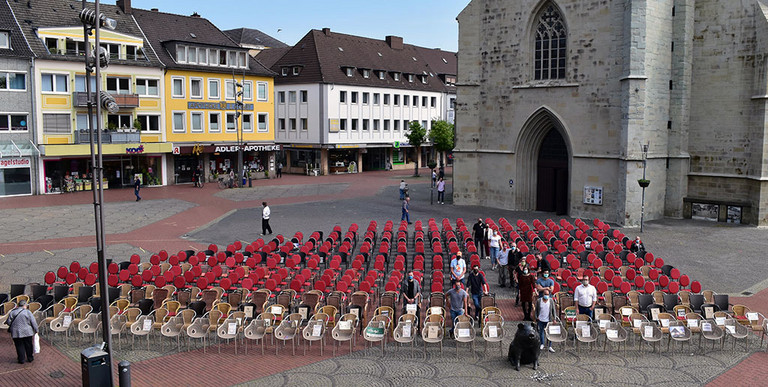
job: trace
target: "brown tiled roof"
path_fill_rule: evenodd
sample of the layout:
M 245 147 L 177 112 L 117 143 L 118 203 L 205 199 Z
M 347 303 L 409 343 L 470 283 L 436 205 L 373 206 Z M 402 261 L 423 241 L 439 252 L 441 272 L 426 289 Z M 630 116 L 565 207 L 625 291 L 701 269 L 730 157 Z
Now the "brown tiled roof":
M 453 60 L 446 58 L 453 67 L 451 74 L 456 74 L 456 65 L 455 54 L 438 50 L 439 55 L 429 52 L 431 50 L 403 43 L 401 48 L 394 48 L 386 41 L 338 33 L 323 28 L 323 30 L 312 30 L 275 63 L 271 67 L 277 74 L 276 83 L 329 83 L 430 91 L 446 91 L 446 87 L 438 75 L 450 70 L 445 64 L 438 66 L 434 58 L 453 55 Z M 301 66 L 300 76 L 281 76 L 281 68 Z M 375 73 L 375 69 L 387 71 L 387 76 L 381 81 Z M 346 67 L 355 67 L 354 76 L 348 77 L 345 72 Z M 372 70 L 369 78 L 364 78 L 360 69 Z M 399 81 L 395 81 L 392 76 L 393 72 L 403 73 Z M 416 74 L 414 82 L 408 82 L 406 74 Z M 429 77 L 426 85 L 418 77 L 425 74 Z M 430 66 L 430 61 L 435 62 L 439 68 L 435 69 Z
M 185 42 L 201 46 L 211 46 L 247 52 L 247 50 L 240 47 L 226 34 L 221 31 L 207 19 L 201 17 L 187 16 L 162 12 L 138 9 L 134 8 L 132 13 L 159 58 L 167 68 L 212 72 L 231 73 L 233 69 L 222 67 L 178 64 L 174 61 L 166 47 L 167 43 L 174 42 Z M 272 72 L 248 55 L 249 69 L 245 70 L 246 74 L 266 76 L 270 77 L 275 76 Z M 234 69 L 236 73 L 242 73 L 244 69 Z
M 270 68 L 289 51 L 292 47 L 289 46 L 281 48 L 273 48 L 262 50 L 254 57 L 266 67 Z
M 269 48 L 283 48 L 288 47 L 288 45 L 257 29 L 243 28 L 238 28 L 236 29 L 226 30 L 222 31 L 229 36 L 232 40 L 241 45 L 246 44 L 244 45 L 263 46 Z
M 36 33 L 37 28 L 59 27 L 66 26 L 83 26 L 79 18 L 79 14 L 82 9 L 82 2 L 75 0 L 39 0 L 17 1 L 11 0 L 7 2 L 11 7 L 30 47 L 37 57 L 46 59 L 72 61 L 82 61 L 81 57 L 67 55 L 49 54 L 47 49 Z M 116 32 L 138 37 L 143 37 L 141 31 L 131 16 L 124 13 L 117 6 L 103 3 L 100 6 L 100 12 L 117 21 L 117 27 Z M 123 60 L 111 60 L 115 64 L 160 67 L 160 63 L 150 50 L 145 39 L 145 49 L 146 61 Z M 89 7 L 93 7 L 93 3 L 88 3 Z
M 0 31 L 9 32 L 10 49 L 0 49 L 0 56 L 10 57 L 31 58 L 33 54 L 23 35 L 11 9 L 7 1 L 0 1 Z

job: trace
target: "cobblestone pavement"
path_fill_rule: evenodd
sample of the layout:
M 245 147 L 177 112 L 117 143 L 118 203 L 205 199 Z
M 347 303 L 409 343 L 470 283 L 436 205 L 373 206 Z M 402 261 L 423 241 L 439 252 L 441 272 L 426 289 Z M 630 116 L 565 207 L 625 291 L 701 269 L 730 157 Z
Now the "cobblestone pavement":
M 208 385 L 197 371 L 213 357 L 221 368 L 207 368 L 206 375 L 218 374 L 222 385 L 274 383 L 288 385 L 392 385 L 416 382 L 423 385 L 518 385 L 522 384 L 567 385 L 733 385 L 732 380 L 750 381 L 752 385 L 761 385 L 767 376 L 768 353 L 756 352 L 760 337 L 751 334 L 751 348 L 730 350 L 730 338 L 725 350 L 683 351 L 652 353 L 647 346 L 641 354 L 632 345 L 627 352 L 581 348 L 544 355 L 539 373 L 527 367 L 516 373 L 495 348 L 482 355 L 481 337 L 475 359 L 464 345 L 458 361 L 453 341 L 447 339 L 443 354 L 433 345 L 424 359 L 418 345 L 412 358 L 408 349 L 389 345 L 383 357 L 380 348 L 364 349 L 361 339 L 350 355 L 346 346 L 338 357 L 320 356 L 316 345 L 307 356 L 290 356 L 290 348 L 280 349 L 280 355 L 234 354 L 232 344 L 222 346 L 221 356 L 213 344 L 205 355 L 195 341 L 188 352 L 175 353 L 175 341 L 164 339 L 164 349 L 159 348 L 160 337 L 152 337 L 148 351 L 144 340 L 138 339 L 133 350 L 127 332 L 115 359 L 133 361 L 134 386 Z M 345 228 L 354 221 L 364 228 L 372 218 L 382 224 L 389 219 L 399 222 L 401 202 L 396 188 L 401 178 L 410 183 L 411 221 L 463 217 L 468 223 L 479 216 L 513 220 L 556 219 L 553 214 L 509 211 L 473 206 L 453 206 L 449 200 L 446 205 L 430 204 L 430 197 L 437 199 L 426 177 L 412 178 L 409 170 L 319 177 L 288 175 L 278 180 L 258 180 L 251 189 L 221 190 L 211 184 L 200 190 L 187 185 L 142 189 L 142 202 L 133 202 L 131 190 L 109 190 L 105 195 L 107 257 L 121 262 L 136 252 L 144 259 L 160 250 L 201 249 L 209 243 L 228 244 L 235 240 L 252 241 L 259 237 L 261 200 L 268 201 L 272 210 L 272 228 L 278 233 L 328 231 L 337 224 Z M 768 245 L 765 229 L 700 221 L 666 219 L 646 223 L 642 237 L 649 250 L 716 292 L 732 294 L 731 301 L 768 314 L 768 273 L 756 269 Z M 0 291 L 7 291 L 11 283 L 40 282 L 45 272 L 77 260 L 85 264 L 95 259 L 91 195 L 86 192 L 63 195 L 9 198 L 0 200 L 0 226 L 6 232 L 0 239 Z M 44 344 L 46 365 L 38 362 L 23 366 L 14 364 L 10 339 L 3 331 L 0 340 L 0 380 L 14 380 L 29 385 L 79 385 L 79 352 L 86 342 L 71 341 L 68 347 L 62 335 L 52 337 L 54 345 Z M 497 287 L 496 273 L 483 261 L 490 285 L 501 303 L 514 296 L 514 291 Z M 518 308 L 504 311 L 511 327 L 520 316 Z M 263 360 L 266 366 L 243 368 L 233 364 L 257 364 Z M 638 229 L 628 229 L 626 235 L 636 235 Z M 174 372 L 168 372 L 168 364 L 174 364 Z M 35 374 L 35 380 L 22 377 Z
M 307 185 L 290 185 L 268 186 L 251 188 L 233 189 L 222 190 L 215 196 L 234 201 L 245 201 L 260 200 L 264 198 L 303 197 L 308 196 L 331 195 L 340 193 L 346 190 L 350 184 L 309 184 Z

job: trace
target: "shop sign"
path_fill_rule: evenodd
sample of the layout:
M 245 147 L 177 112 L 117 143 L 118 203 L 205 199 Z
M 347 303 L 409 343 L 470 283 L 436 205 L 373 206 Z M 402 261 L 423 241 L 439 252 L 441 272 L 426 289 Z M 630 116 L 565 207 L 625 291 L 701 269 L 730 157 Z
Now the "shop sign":
M 142 145 L 138 146 L 140 147 L 126 148 L 126 154 L 139 154 L 144 153 L 144 146 Z
M 198 102 L 188 101 L 188 109 L 197 109 L 220 110 L 236 110 L 236 103 L 218 102 Z M 242 110 L 254 110 L 254 104 L 245 104 Z
M 17 168 L 30 167 L 31 163 L 30 158 L 0 158 L 0 169 L 13 168 Z
M 243 147 L 243 151 L 246 152 L 275 151 L 281 151 L 281 144 L 268 144 L 266 145 L 246 145 Z M 222 153 L 235 152 L 239 151 L 240 147 L 236 145 L 232 146 L 216 146 L 214 152 L 217 153 Z
M 180 147 L 178 146 L 174 146 L 172 149 L 172 153 L 175 155 L 177 155 L 181 153 L 180 151 Z

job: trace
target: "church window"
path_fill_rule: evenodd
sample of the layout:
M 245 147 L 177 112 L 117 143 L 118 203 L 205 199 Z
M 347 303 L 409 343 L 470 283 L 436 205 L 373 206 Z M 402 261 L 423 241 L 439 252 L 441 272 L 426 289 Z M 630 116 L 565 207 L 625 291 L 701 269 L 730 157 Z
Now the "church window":
M 561 15 L 558 9 L 552 4 L 548 4 L 543 9 L 538 16 L 537 27 L 535 31 L 534 64 L 534 76 L 535 80 L 565 79 L 566 51 L 566 40 L 567 32 Z

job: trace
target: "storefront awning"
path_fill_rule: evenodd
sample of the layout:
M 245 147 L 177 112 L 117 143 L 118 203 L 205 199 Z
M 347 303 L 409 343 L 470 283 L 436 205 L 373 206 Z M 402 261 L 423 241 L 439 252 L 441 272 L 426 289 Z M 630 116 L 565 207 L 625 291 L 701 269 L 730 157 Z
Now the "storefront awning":
M 126 143 L 122 144 L 102 144 L 102 154 L 106 155 L 110 155 L 131 154 L 129 155 L 144 154 L 172 153 L 173 143 Z M 42 156 L 87 156 L 91 154 L 89 144 L 70 144 L 68 145 L 40 145 Z
M 18 141 L 10 140 L 8 141 L 0 141 L 0 157 L 24 157 L 35 156 L 40 154 L 40 152 L 34 144 L 30 140 L 22 141 Z

